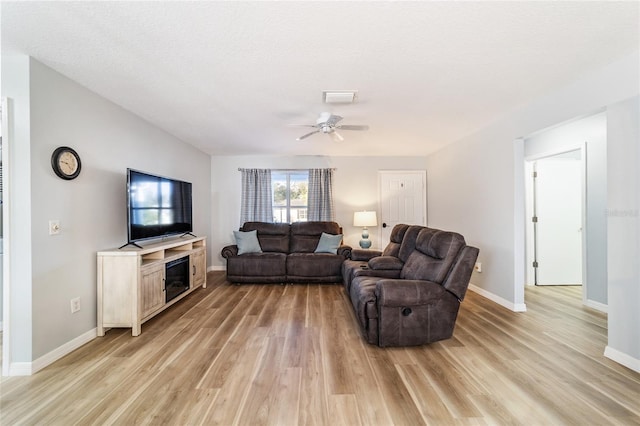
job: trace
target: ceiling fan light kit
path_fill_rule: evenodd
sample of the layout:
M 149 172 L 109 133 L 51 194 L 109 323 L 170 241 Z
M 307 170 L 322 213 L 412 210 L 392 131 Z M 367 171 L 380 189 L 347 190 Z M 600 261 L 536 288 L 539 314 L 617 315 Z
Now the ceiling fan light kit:
M 357 91 L 336 91 L 332 90 L 332 91 L 327 90 L 323 92 L 323 101 L 326 103 L 349 104 L 354 102 L 356 98 Z

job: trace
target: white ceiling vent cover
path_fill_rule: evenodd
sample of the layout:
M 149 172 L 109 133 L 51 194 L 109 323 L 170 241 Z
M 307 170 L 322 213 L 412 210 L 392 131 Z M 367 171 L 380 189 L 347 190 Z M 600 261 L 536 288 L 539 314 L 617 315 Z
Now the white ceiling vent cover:
M 355 100 L 358 91 L 323 91 L 323 99 L 325 103 L 341 103 L 339 104 L 353 103 Z

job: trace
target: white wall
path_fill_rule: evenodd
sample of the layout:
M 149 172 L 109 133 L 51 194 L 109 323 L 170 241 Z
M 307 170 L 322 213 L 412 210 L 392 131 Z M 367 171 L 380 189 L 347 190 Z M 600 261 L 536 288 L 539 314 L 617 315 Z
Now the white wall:
M 609 324 L 608 345 L 605 354 L 611 358 L 640 372 L 640 212 L 640 97 L 635 97 L 607 108 L 608 156 L 608 207 L 607 211 L 608 225 L 608 270 Z
M 607 148 L 606 137 L 607 129 L 605 112 L 569 122 L 535 134 L 525 139 L 525 157 L 534 157 L 563 150 L 573 149 L 580 146 L 584 143 L 586 147 L 586 169 L 587 173 L 586 182 L 586 228 L 583 234 L 586 239 L 586 269 L 588 281 L 586 299 L 603 305 L 607 305 L 607 220 L 606 216 L 607 202 Z
M 639 52 L 634 53 L 581 78 L 509 114 L 491 125 L 428 157 L 427 164 L 429 186 L 428 201 L 430 226 L 456 229 L 464 235 L 469 243 L 480 248 L 479 261 L 483 262 L 483 273 L 473 273 L 471 281 L 480 289 L 513 306 L 524 304 L 524 294 L 517 291 L 524 281 L 524 228 L 522 224 L 524 212 L 523 200 L 524 184 L 513 177 L 522 174 L 524 152 L 518 139 L 537 131 L 576 117 L 587 116 L 638 94 L 639 90 L 640 61 Z M 610 333 L 621 333 L 628 340 L 637 339 L 638 321 L 630 324 L 613 315 L 609 322 Z M 609 313 L 620 310 L 629 311 L 629 303 L 640 309 L 638 299 L 619 305 L 612 293 L 621 292 L 609 283 L 608 302 Z M 609 171 L 618 165 L 609 157 L 607 167 Z M 609 148 L 614 141 L 609 133 L 607 139 Z M 613 242 L 609 239 L 609 259 Z M 633 157 L 634 165 L 638 167 L 638 159 Z M 633 352 L 632 356 L 638 359 L 638 354 Z
M 336 220 L 343 228 L 345 244 L 357 247 L 363 230 L 352 226 L 353 212 L 359 210 L 378 210 L 378 170 L 425 170 L 426 157 L 347 157 L 301 156 L 278 157 L 272 156 L 214 156 L 211 160 L 212 178 L 211 182 L 212 194 L 212 228 L 214 233 L 211 246 L 212 256 L 212 267 L 223 270 L 226 266 L 225 259 L 220 256 L 220 251 L 224 246 L 234 243 L 232 231 L 239 229 L 240 224 L 241 175 L 237 168 L 307 169 L 312 168 L 335 168 L 334 177 L 334 200 L 336 211 Z M 369 229 L 374 247 L 380 246 L 379 227 Z
M 10 236 L 8 252 L 3 256 L 11 255 L 10 281 L 15 288 L 7 302 L 14 308 L 3 312 L 4 316 L 9 315 L 8 321 L 3 321 L 4 332 L 7 336 L 7 326 L 12 327 L 9 336 L 13 360 L 29 362 L 32 358 L 32 291 L 31 282 L 32 278 L 31 239 L 31 202 L 30 189 L 31 185 L 30 146 L 29 142 L 31 129 L 29 106 L 30 91 L 29 82 L 30 60 L 24 56 L 2 56 L 2 96 L 9 98 L 9 131 L 10 157 L 2 160 L 16 166 L 11 168 L 10 187 L 4 190 L 11 193 L 11 202 L 9 206 L 11 224 L 10 234 L 3 237 Z
M 12 171 L 31 170 L 26 179 L 12 179 L 16 186 L 14 192 L 31 196 L 20 215 L 30 219 L 24 228 L 18 228 L 19 223 L 13 223 L 12 243 L 25 238 L 31 242 L 31 248 L 19 251 L 31 262 L 30 277 L 28 267 L 20 268 L 21 277 L 12 283 L 12 295 L 31 292 L 32 313 L 17 321 L 12 321 L 11 330 L 31 321 L 31 355 L 20 345 L 12 345 L 14 362 L 35 360 L 95 328 L 96 324 L 96 251 L 121 246 L 127 241 L 126 226 L 126 168 L 130 167 L 193 182 L 194 234 L 210 237 L 210 157 L 70 80 L 35 60 L 30 60 L 20 72 L 29 76 L 30 99 L 19 99 L 20 116 L 15 121 L 30 119 L 30 135 L 16 135 L 16 144 L 30 149 L 29 155 L 13 160 Z M 60 180 L 53 172 L 50 164 L 51 152 L 60 145 L 69 145 L 81 155 L 82 173 L 73 181 Z M 55 236 L 48 236 L 48 222 L 52 218 L 60 221 L 61 233 Z M 81 297 L 82 310 L 75 314 L 70 314 L 70 298 Z M 12 87 L 13 83 L 3 73 L 3 90 L 5 81 Z M 12 262 L 17 257 L 12 252 Z

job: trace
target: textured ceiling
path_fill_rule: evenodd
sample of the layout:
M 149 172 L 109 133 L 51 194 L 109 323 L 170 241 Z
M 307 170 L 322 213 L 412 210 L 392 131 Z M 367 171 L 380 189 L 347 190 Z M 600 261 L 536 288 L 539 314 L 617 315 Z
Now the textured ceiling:
M 179 2 L 1 2 L 3 53 L 15 51 L 27 54 L 188 143 L 214 155 L 425 155 L 469 134 L 547 92 L 639 49 L 639 2 Z M 343 124 L 369 124 L 368 132 L 342 131 L 345 141 L 339 144 L 321 133 L 300 141 L 294 140 L 307 130 L 286 126 L 291 123 L 313 123 L 323 110 L 344 116 Z M 322 90 L 358 89 L 358 102 L 348 105 L 328 105 L 322 103 Z

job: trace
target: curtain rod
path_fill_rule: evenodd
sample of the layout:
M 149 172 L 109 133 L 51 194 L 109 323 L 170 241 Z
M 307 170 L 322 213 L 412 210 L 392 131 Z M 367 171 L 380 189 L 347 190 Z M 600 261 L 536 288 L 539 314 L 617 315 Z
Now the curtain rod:
M 304 168 L 300 169 L 292 168 L 278 169 L 256 168 L 259 170 L 283 171 L 306 171 L 312 169 L 321 169 L 336 170 L 336 168 Z M 238 168 L 238 171 L 251 170 L 253 169 L 251 168 Z

